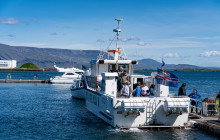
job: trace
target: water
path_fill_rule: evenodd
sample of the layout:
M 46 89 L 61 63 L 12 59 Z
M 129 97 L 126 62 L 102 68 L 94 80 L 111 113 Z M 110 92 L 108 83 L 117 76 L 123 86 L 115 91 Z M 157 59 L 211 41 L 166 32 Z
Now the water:
M 197 129 L 171 130 L 141 130 L 137 129 L 123 130 L 113 129 L 107 124 L 86 110 L 85 102 L 71 98 L 70 85 L 34 84 L 0 84 L 0 140 L 7 139 L 101 139 L 136 139 L 140 140 L 145 139 L 217 139 L 217 138 Z M 176 72 L 182 82 L 187 82 L 187 93 L 190 93 L 194 87 L 204 96 L 209 95 L 206 93 L 213 93 L 220 88 L 220 72 L 209 72 L 205 73 L 201 72 Z M 178 89 L 172 89 L 174 93 Z
M 55 76 L 59 76 L 62 75 L 62 72 L 52 71 L 0 71 L 0 79 L 7 79 L 7 74 L 9 78 L 10 76 L 8 75 L 11 75 L 11 79 L 17 79 L 21 80 L 19 79 L 26 80 L 34 80 L 34 75 L 38 74 L 37 75 L 39 80 L 45 80 Z

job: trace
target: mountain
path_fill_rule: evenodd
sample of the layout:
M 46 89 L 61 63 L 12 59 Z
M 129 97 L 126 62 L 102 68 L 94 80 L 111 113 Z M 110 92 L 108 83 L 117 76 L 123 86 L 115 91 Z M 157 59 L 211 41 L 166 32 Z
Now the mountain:
M 29 47 L 17 46 L 13 46 L 2 44 L 0 44 L 0 59 L 3 60 L 17 60 L 17 67 L 20 67 L 22 64 L 27 63 L 32 63 L 36 65 L 40 68 L 52 68 L 55 61 L 58 67 L 76 67 L 81 68 L 81 65 L 84 65 L 89 66 L 89 61 L 92 59 L 96 59 L 100 51 L 96 50 L 75 50 L 61 49 L 43 48 Z
M 2 44 L 0 44 L 0 59 L 3 60 L 17 60 L 17 67 L 20 67 L 22 64 L 27 63 L 32 63 L 36 65 L 40 68 L 53 68 L 54 61 L 58 67 L 76 67 L 81 68 L 81 65 L 84 65 L 88 67 L 91 65 L 89 63 L 91 59 L 96 59 L 98 55 L 101 52 L 98 50 L 72 50 L 66 49 L 44 48 L 28 47 L 20 46 L 13 46 Z M 141 59 L 143 60 L 138 60 L 138 65 L 135 65 L 135 69 L 139 70 L 144 69 L 156 69 L 161 67 L 161 63 L 156 61 L 152 59 Z M 172 64 L 166 64 L 164 68 L 167 69 L 200 69 L 201 67 L 185 64 L 180 64 L 176 65 Z M 104 56 L 108 56 L 106 54 L 106 52 Z
M 134 68 L 138 70 L 147 69 L 156 69 L 161 67 L 162 63 L 159 62 L 152 59 L 143 59 L 138 61 L 138 66 L 137 64 Z M 199 67 L 194 65 L 184 64 L 176 64 L 178 65 L 172 64 L 166 64 L 164 67 L 164 69 L 201 69 L 204 67 Z

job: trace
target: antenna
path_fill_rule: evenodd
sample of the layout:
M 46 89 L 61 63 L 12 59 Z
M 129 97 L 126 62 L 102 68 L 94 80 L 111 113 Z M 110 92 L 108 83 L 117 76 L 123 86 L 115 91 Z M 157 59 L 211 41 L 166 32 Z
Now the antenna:
M 121 21 L 124 19 L 114 19 L 118 22 L 118 26 L 117 29 L 113 29 L 113 32 L 116 32 L 117 34 L 116 49 L 117 50 L 119 50 L 118 45 L 119 36 L 119 32 L 121 32 L 121 29 L 119 29 L 120 20 Z
M 116 34 L 117 38 L 116 45 L 116 50 L 110 50 L 107 52 L 113 52 L 114 54 L 114 60 L 118 60 L 119 54 L 120 52 L 121 54 L 121 51 L 118 46 L 119 36 L 119 32 L 121 32 L 121 30 L 119 28 L 120 21 L 124 20 L 122 19 L 115 19 L 118 23 L 117 29 L 113 29 L 113 33 L 114 32 L 118 33 Z

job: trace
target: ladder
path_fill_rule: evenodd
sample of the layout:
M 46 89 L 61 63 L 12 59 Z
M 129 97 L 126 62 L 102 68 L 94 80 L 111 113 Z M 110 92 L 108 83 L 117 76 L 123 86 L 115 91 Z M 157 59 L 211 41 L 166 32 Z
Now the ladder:
M 146 120 L 145 124 L 148 125 L 149 125 L 152 120 L 154 120 L 153 117 L 153 116 L 155 112 L 156 103 L 154 99 L 154 102 L 148 101 L 146 105 Z

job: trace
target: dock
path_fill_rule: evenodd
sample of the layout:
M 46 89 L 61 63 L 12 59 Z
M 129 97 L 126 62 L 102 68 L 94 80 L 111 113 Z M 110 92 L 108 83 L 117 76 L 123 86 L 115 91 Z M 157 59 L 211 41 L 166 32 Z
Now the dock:
M 212 135 L 214 135 L 218 137 L 220 137 L 220 122 L 218 120 L 218 116 L 203 116 L 202 118 L 198 118 L 195 116 L 191 115 L 190 117 L 192 121 L 193 120 L 197 122 L 196 126 L 197 128 L 206 132 Z
M 0 79 L 0 83 L 50 83 L 50 81 L 48 80 L 25 80 L 19 79 L 21 80 L 13 79 Z

